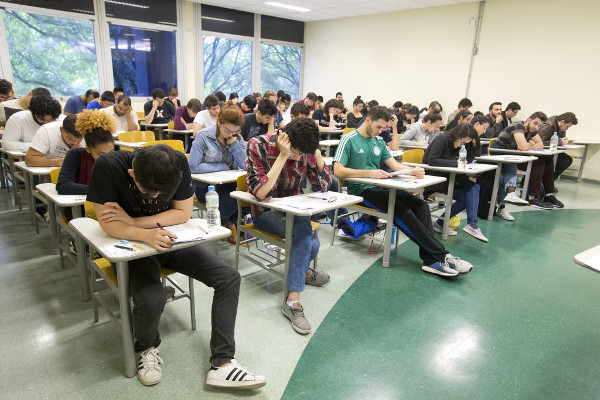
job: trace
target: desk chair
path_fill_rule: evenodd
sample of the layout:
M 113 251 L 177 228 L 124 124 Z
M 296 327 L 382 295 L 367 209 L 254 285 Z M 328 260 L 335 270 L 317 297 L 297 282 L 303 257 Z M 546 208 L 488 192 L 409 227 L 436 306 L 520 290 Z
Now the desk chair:
M 178 140 L 151 140 L 144 144 L 143 147 L 145 147 L 160 144 L 166 145 L 174 149 L 175 150 L 185 154 L 184 146 L 182 141 Z
M 34 226 L 37 234 L 39 234 L 39 227 L 38 222 L 44 222 L 50 227 L 49 221 L 39 214 L 37 212 L 38 207 L 42 204 L 36 204 L 35 199 L 33 203 L 34 213 Z M 31 188 L 33 197 L 39 200 L 49 208 L 53 206 L 46 198 L 41 192 L 34 187 Z M 52 170 L 50 175 L 51 180 L 53 172 L 58 180 L 58 174 L 61 168 L 57 168 Z M 38 183 L 42 183 L 42 179 L 41 177 Z
M 168 129 L 173 129 L 175 128 L 174 123 L 174 121 L 169 121 L 167 125 L 168 125 L 167 128 Z
M 75 233 L 69 226 L 69 220 L 64 216 L 59 217 L 57 212 L 60 212 L 58 207 L 56 207 L 57 219 L 56 225 L 57 233 L 57 245 L 59 253 L 61 266 L 64 270 L 66 268 L 64 260 L 65 256 L 77 267 L 77 260 L 76 255 L 70 250 L 69 241 L 64 239 L 75 238 Z M 60 168 L 56 168 L 51 171 L 50 174 L 51 183 L 57 184 L 60 171 Z M 53 204 L 48 204 L 48 208 L 54 206 Z
M 153 131 L 131 131 L 127 132 L 123 132 L 119 134 L 119 141 L 134 143 L 137 142 L 145 142 L 152 141 L 155 139 Z M 133 152 L 136 150 L 134 148 L 126 147 L 121 146 L 121 150 Z
M 94 314 L 94 321 L 98 323 L 98 305 L 100 305 L 123 334 L 131 334 L 123 331 L 119 320 L 120 316 L 112 311 L 101 295 L 97 286 L 98 282 L 103 281 L 111 290 L 119 302 L 123 301 L 119 297 L 118 284 L 118 280 L 109 261 L 104 258 L 94 258 L 95 252 L 90 249 L 89 257 L 87 260 L 87 265 L 90 271 L 90 282 L 93 302 Z M 188 277 L 189 290 L 187 291 L 183 288 L 175 281 L 171 277 L 175 272 L 166 268 L 161 268 L 161 276 L 163 287 L 166 287 L 167 282 L 176 288 L 175 293 L 172 297 L 168 298 L 166 302 L 170 302 L 184 298 L 189 299 L 190 305 L 190 313 L 192 330 L 196 330 L 195 300 L 194 293 L 194 285 L 193 278 Z M 96 219 L 95 211 L 91 202 L 86 201 L 84 204 L 86 217 Z M 129 311 L 131 314 L 131 305 L 129 305 Z
M 256 245 L 256 251 L 253 253 L 249 244 L 260 240 L 278 247 L 281 249 L 285 248 L 285 238 L 276 235 L 266 231 L 256 228 L 253 223 L 246 223 L 245 217 L 242 213 L 242 207 L 249 207 L 250 204 L 237 199 L 238 211 L 236 239 L 235 266 L 236 270 L 238 269 L 239 259 L 240 256 L 267 271 L 285 280 L 285 275 L 275 269 L 276 266 L 284 264 L 286 255 L 282 254 L 281 251 L 276 251 L 274 256 L 270 251 L 263 250 Z M 246 192 L 247 188 L 246 179 L 248 175 L 245 174 L 237 178 L 237 190 Z M 312 233 L 316 235 L 320 224 L 311 220 Z M 240 245 L 248 248 L 247 252 L 240 252 Z M 313 268 L 317 270 L 317 257 L 313 262 Z M 244 240 L 241 240 L 242 231 L 245 235 Z
M 352 131 L 356 129 L 357 128 L 344 128 L 342 132 L 342 136 L 343 135 Z
M 143 111 L 137 111 L 136 113 L 138 120 L 144 119 L 145 117 L 145 115 Z

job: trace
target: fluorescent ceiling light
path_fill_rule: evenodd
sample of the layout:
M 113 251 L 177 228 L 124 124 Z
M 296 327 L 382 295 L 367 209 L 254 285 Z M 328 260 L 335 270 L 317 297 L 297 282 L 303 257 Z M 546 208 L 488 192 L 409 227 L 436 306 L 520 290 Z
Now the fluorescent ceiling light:
M 233 20 L 225 19 L 213 17 L 205 16 L 200 17 L 203 19 L 204 19 L 216 21 L 223 22 L 232 23 L 236 22 Z
M 264 4 L 277 7 L 288 9 L 301 12 L 310 12 L 311 10 L 309 9 L 295 6 L 276 2 L 265 2 Z
M 120 1 L 112 0 L 105 0 L 106 3 L 110 3 L 120 5 L 134 7 L 146 9 L 148 9 L 151 7 L 149 6 L 141 5 L 130 3 Z

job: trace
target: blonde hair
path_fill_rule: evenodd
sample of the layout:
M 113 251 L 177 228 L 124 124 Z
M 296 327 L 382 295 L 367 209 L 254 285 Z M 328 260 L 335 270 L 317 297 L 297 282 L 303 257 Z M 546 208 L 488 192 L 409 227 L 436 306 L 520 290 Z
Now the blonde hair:
M 112 133 L 116 133 L 116 121 L 112 116 L 105 112 L 97 110 L 84 110 L 82 113 L 78 114 L 75 126 L 77 131 L 85 135 L 90 133 L 94 130 L 98 128 Z

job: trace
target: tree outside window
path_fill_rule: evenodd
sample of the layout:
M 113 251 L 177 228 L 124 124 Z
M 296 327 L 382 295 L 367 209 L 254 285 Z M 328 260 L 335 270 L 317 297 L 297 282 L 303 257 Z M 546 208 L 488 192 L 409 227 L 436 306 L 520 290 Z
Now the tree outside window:
M 300 98 L 301 69 L 302 61 L 301 59 L 302 51 L 301 47 L 262 43 L 261 48 L 261 92 L 270 89 L 277 91 L 282 89 L 293 98 Z
M 236 92 L 242 97 L 252 92 L 252 45 L 251 41 L 229 39 L 211 36 L 204 36 L 203 41 L 204 91 L 206 95 L 221 91 L 227 94 L 232 92 Z

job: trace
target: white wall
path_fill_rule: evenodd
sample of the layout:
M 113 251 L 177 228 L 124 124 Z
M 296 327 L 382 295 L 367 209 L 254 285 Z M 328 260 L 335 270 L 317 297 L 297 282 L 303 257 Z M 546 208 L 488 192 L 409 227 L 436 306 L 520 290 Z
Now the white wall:
M 359 93 L 364 100 L 376 99 L 389 106 L 396 100 L 409 101 L 424 108 L 432 100 L 441 101 L 446 114 L 455 108 L 458 100 L 465 95 L 474 28 L 469 21 L 477 15 L 478 3 L 465 3 L 456 5 L 307 23 L 306 28 L 304 90 L 317 92 L 327 98 L 333 97 L 338 90 L 343 92 L 347 104 Z M 600 55 L 596 49 L 600 39 L 597 18 L 600 13 L 600 1 L 572 0 L 567 3 L 547 0 L 487 0 L 485 6 L 478 54 L 475 58 L 469 96 L 474 104 L 473 110 L 486 111 L 491 101 L 518 101 L 523 109 L 518 117 L 524 117 L 539 109 L 552 116 L 569 110 L 575 112 L 581 122 L 569 130 L 568 137 L 584 139 L 598 138 L 594 109 L 596 103 L 593 90 L 600 88 Z M 600 181 L 600 145 L 590 149 L 584 177 Z M 343 47 L 330 45 L 334 37 L 344 42 Z

